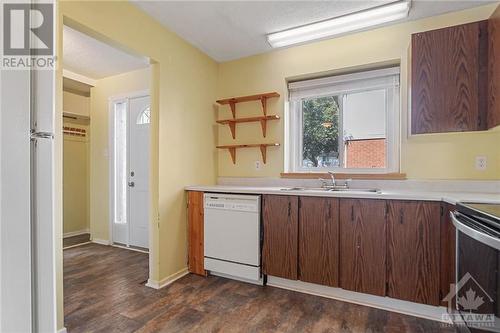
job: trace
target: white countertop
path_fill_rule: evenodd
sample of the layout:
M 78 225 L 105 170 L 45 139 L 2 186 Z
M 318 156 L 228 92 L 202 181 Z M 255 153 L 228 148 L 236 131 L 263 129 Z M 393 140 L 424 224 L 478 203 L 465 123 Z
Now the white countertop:
M 211 185 L 213 186 L 186 186 L 185 190 L 206 192 L 244 194 L 264 194 L 287 195 L 351 198 L 384 199 L 403 200 L 443 201 L 453 205 L 459 202 L 469 202 L 492 203 L 500 204 L 500 194 L 496 193 L 456 192 L 423 191 L 411 190 L 383 190 L 379 193 L 369 192 L 333 192 L 317 190 L 282 190 L 290 187 L 286 186 L 280 187 L 264 187 L 242 186 Z

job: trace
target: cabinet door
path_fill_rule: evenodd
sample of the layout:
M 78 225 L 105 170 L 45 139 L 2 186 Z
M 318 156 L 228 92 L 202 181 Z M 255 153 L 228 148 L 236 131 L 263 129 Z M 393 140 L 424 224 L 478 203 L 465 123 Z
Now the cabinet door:
M 385 296 L 386 290 L 386 201 L 382 200 L 354 199 L 340 199 L 340 232 L 342 236 L 340 240 L 340 251 L 341 255 L 340 264 L 340 287 L 344 289 L 381 296 Z
M 387 259 L 388 287 L 387 295 L 391 297 L 421 303 L 439 306 L 439 291 L 440 287 L 439 274 L 440 252 L 440 203 L 436 202 L 402 201 L 390 201 L 388 207 L 388 255 Z
M 191 273 L 202 275 L 206 275 L 204 267 L 204 209 L 203 192 L 189 191 L 188 194 L 188 262 L 188 268 Z
M 450 212 L 454 210 L 456 206 L 445 203 L 441 203 L 441 208 L 443 213 L 441 217 L 441 224 L 440 259 L 440 300 L 442 306 L 447 306 L 449 303 L 442 300 L 450 291 L 450 284 L 455 284 L 456 260 L 456 230 L 451 220 Z
M 488 34 L 489 38 L 488 57 L 489 68 L 488 77 L 488 129 L 500 125 L 500 7 L 499 5 L 488 21 Z
M 298 197 L 292 196 L 270 195 L 264 195 L 262 203 L 263 217 L 264 239 L 262 253 L 262 261 L 264 274 L 290 279 L 297 279 L 298 272 L 297 268 L 298 260 Z
M 339 214 L 339 200 L 332 198 L 310 197 L 301 197 L 299 207 L 299 279 L 302 281 L 337 287 L 338 286 L 339 256 L 339 226 L 338 222 Z
M 413 134 L 464 131 L 470 131 L 486 129 L 487 91 L 488 87 L 487 68 L 488 59 L 487 34 L 487 21 L 483 21 L 419 33 L 412 35 L 412 68 L 411 81 L 412 92 L 411 126 Z

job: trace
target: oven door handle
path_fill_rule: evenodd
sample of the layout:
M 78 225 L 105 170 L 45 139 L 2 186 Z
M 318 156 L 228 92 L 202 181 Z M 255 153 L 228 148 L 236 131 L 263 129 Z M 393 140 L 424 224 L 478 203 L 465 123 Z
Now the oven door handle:
M 485 233 L 475 229 L 461 222 L 460 220 L 454 212 L 450 212 L 450 214 L 453 224 L 456 228 L 458 230 L 468 236 L 480 242 L 496 249 L 500 251 L 500 239 L 489 235 Z

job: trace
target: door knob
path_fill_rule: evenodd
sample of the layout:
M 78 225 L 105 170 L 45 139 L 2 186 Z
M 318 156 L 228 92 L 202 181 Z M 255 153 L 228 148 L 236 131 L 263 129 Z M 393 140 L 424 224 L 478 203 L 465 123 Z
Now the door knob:
M 128 186 L 130 187 L 134 187 L 135 185 L 136 184 L 132 181 L 133 182 L 128 182 Z

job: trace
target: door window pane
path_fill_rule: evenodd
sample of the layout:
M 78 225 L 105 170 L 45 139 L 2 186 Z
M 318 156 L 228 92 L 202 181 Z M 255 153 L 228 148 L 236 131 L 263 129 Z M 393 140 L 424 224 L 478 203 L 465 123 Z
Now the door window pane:
M 113 158 L 114 170 L 114 223 L 121 224 L 127 223 L 127 106 L 126 102 L 119 102 L 114 104 L 114 154 Z
M 340 130 L 339 125 L 339 118 L 340 112 L 338 96 L 323 97 L 302 100 L 302 166 L 306 168 L 325 168 L 338 167 L 340 164 L 339 147 L 339 134 Z
M 150 122 L 151 115 L 150 114 L 150 106 L 148 106 L 141 112 L 137 118 L 136 124 L 140 125 L 145 124 L 149 124 Z

